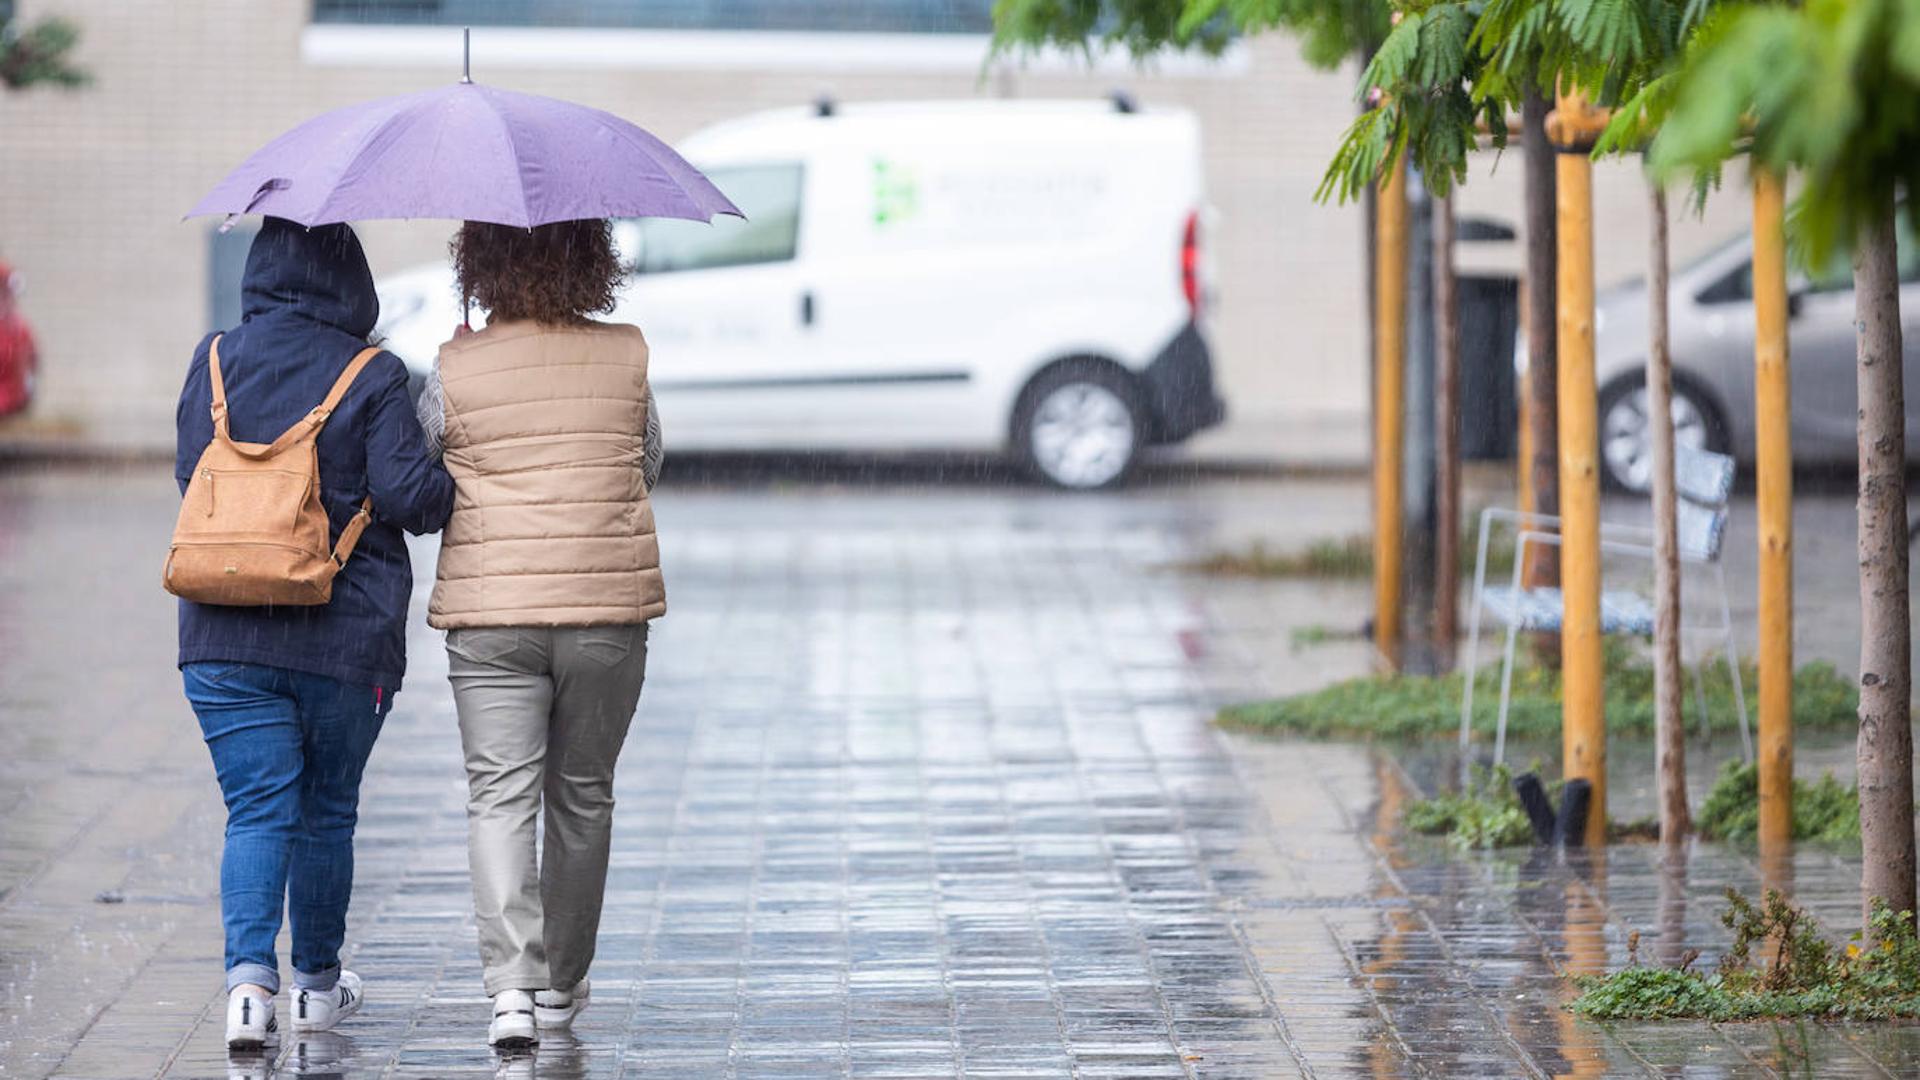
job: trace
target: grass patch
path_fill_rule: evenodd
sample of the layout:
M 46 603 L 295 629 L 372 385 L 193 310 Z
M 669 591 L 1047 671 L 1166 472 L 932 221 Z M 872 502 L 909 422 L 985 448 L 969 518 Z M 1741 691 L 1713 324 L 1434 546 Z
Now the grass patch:
M 1871 934 L 1838 948 L 1821 937 L 1811 917 L 1770 889 L 1758 905 L 1730 888 L 1721 922 L 1734 932 L 1734 943 L 1714 972 L 1691 971 L 1692 956 L 1675 969 L 1639 965 L 1637 934 L 1630 942 L 1629 967 L 1606 976 L 1575 978 L 1581 993 L 1570 1006 L 1575 1012 L 1600 1020 L 1686 1019 L 1732 1021 L 1779 1018 L 1878 1019 L 1920 1017 L 1920 939 L 1915 938 L 1912 912 L 1894 913 L 1879 905 L 1870 918 Z
M 1370 578 L 1374 567 L 1371 534 L 1359 534 L 1346 537 L 1319 539 L 1299 548 L 1274 550 L 1260 540 L 1238 549 L 1217 551 L 1180 565 L 1180 570 L 1203 575 L 1246 578 L 1362 580 Z M 1490 533 L 1487 572 L 1490 579 L 1499 579 L 1513 572 L 1514 542 L 1512 529 L 1497 524 Z M 1463 529 L 1458 549 L 1461 577 L 1470 579 L 1475 570 L 1478 539 L 1477 524 Z
M 1334 627 L 1326 624 L 1311 624 L 1294 628 L 1289 635 L 1290 648 L 1296 652 L 1309 648 L 1338 642 L 1365 641 L 1365 635 L 1359 631 Z
M 1250 730 L 1332 737 L 1420 738 L 1457 733 L 1464 677 L 1457 673 L 1445 676 L 1374 675 L 1348 680 L 1311 693 L 1227 707 L 1217 717 L 1223 725 Z M 1644 651 L 1612 638 L 1606 650 L 1605 707 L 1609 732 L 1620 734 L 1651 734 L 1654 728 L 1653 670 Z M 1794 678 L 1794 723 L 1803 728 L 1849 727 L 1856 724 L 1857 688 L 1829 664 L 1815 663 L 1801 667 Z M 1521 660 L 1514 673 L 1508 728 L 1511 737 L 1551 737 L 1560 733 L 1562 690 L 1559 670 Z M 1476 682 L 1472 727 L 1491 735 L 1496 723 L 1499 693 L 1498 667 L 1484 668 Z M 1733 731 L 1736 720 L 1730 681 L 1710 675 L 1703 681 L 1713 730 Z M 1757 670 L 1751 662 L 1742 666 L 1749 716 L 1757 716 Z M 1694 674 L 1687 672 L 1686 721 L 1691 731 L 1698 723 L 1692 685 Z
M 1370 577 L 1372 569 L 1371 540 L 1363 535 L 1340 539 L 1315 540 L 1304 548 L 1284 551 L 1270 551 L 1264 542 L 1257 541 L 1243 550 L 1219 551 L 1181 565 L 1184 571 L 1214 576 L 1254 578 L 1307 578 L 1362 579 Z
M 1759 817 L 1757 766 L 1736 761 L 1727 762 L 1701 807 L 1695 824 L 1703 838 L 1746 844 L 1756 843 Z M 1861 837 L 1857 788 L 1841 784 L 1830 772 L 1811 784 L 1796 778 L 1792 784 L 1793 838 L 1797 840 L 1842 841 Z
M 1441 794 L 1408 804 L 1401 822 L 1407 830 L 1420 834 L 1445 836 L 1451 845 L 1462 850 L 1522 846 L 1532 841 L 1530 822 L 1512 788 L 1512 774 L 1505 765 L 1478 772 L 1466 791 Z
M 1445 837 L 1450 845 L 1461 851 L 1529 846 L 1534 840 L 1530 822 L 1513 788 L 1513 773 L 1506 764 L 1476 771 L 1467 791 L 1446 792 L 1410 803 L 1402 815 L 1401 825 L 1410 832 Z M 1658 839 L 1658 821 L 1644 819 L 1627 822 L 1608 821 L 1608 838 L 1612 843 Z M 1549 803 L 1559 806 L 1563 785 L 1558 779 L 1544 783 Z M 1537 764 L 1532 771 L 1541 772 Z

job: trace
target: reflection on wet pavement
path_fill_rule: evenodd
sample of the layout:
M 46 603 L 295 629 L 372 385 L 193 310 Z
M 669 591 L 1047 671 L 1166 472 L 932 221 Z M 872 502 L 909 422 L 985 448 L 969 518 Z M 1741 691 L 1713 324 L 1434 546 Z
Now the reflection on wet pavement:
M 1361 671 L 1361 646 L 1290 647 L 1296 628 L 1358 621 L 1364 586 L 1191 579 L 1166 568 L 1267 521 L 1284 530 L 1310 505 L 1320 534 L 1347 532 L 1364 519 L 1364 493 L 1324 483 L 1219 481 L 1076 500 L 1016 487 L 663 489 L 658 503 L 674 609 L 655 631 L 649 683 L 618 779 L 619 820 L 592 1005 L 572 1033 L 527 1058 L 497 1061 L 482 1046 L 485 1013 L 467 891 L 462 778 L 438 635 L 417 630 L 408 682 L 376 753 L 363 802 L 349 961 L 368 981 L 367 1008 L 337 1035 L 291 1040 L 261 1060 L 230 1059 L 219 1044 L 216 868 L 220 812 L 205 757 L 171 669 L 171 610 L 153 579 L 174 502 L 162 470 L 118 474 L 34 473 L 0 477 L 0 806 L 0 1074 L 85 1076 L 1106 1077 L 1697 1075 L 1899 1075 L 1920 1067 L 1920 1034 L 1904 1027 L 1594 1026 L 1566 1014 L 1564 973 L 1617 966 L 1635 929 L 1648 956 L 1721 948 L 1718 890 L 1759 880 L 1750 857 L 1707 846 L 1664 875 L 1653 847 L 1620 847 L 1572 862 L 1511 853 L 1463 858 L 1392 828 L 1430 772 L 1354 745 L 1222 736 L 1207 723 L 1215 705 Z M 1836 930 L 1851 925 L 1858 856 L 1805 849 L 1791 867 L 1800 895 Z M 423 591 L 434 547 L 415 547 Z

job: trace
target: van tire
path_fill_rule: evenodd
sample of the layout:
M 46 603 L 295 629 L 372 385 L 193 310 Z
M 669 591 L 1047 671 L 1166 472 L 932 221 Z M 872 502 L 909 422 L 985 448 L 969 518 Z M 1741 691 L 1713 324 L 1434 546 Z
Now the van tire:
M 1034 477 L 1061 489 L 1087 491 L 1111 489 L 1123 483 L 1138 461 L 1140 451 L 1147 442 L 1149 419 L 1140 390 L 1131 376 L 1116 365 L 1100 360 L 1076 358 L 1054 364 L 1032 379 L 1016 403 L 1011 424 L 1013 446 L 1019 465 Z

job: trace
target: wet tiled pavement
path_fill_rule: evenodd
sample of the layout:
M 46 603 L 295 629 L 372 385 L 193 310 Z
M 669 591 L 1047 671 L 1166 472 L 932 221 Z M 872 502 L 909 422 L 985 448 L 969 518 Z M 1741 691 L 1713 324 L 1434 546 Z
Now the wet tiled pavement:
M 286 1045 L 268 1060 L 231 1060 L 219 1044 L 216 866 L 221 815 L 203 750 L 170 668 L 171 613 L 153 578 L 172 508 L 161 471 L 0 476 L 0 929 L 0 1075 L 11 1076 L 1079 1077 L 1920 1075 L 1920 1029 L 1884 1026 L 1589 1025 L 1563 1012 L 1564 973 L 1620 964 L 1634 930 L 1648 956 L 1719 946 L 1719 889 L 1757 884 L 1760 869 L 1739 853 L 1704 846 L 1664 873 L 1652 848 L 1621 846 L 1574 864 L 1509 855 L 1465 859 L 1393 831 L 1397 809 L 1434 770 L 1351 745 L 1224 736 L 1207 723 L 1215 705 L 1360 670 L 1359 645 L 1290 646 L 1294 630 L 1350 620 L 1366 603 L 1361 586 L 1197 580 L 1167 567 L 1255 527 L 1283 542 L 1350 531 L 1364 521 L 1364 491 L 1326 482 L 1218 481 L 1073 500 L 1021 488 L 797 485 L 663 490 L 659 502 L 673 612 L 654 631 L 649 682 L 619 773 L 616 842 L 592 1005 L 571 1037 L 504 1063 L 489 1055 L 466 879 L 462 775 L 437 635 L 417 630 L 408 684 L 376 752 L 363 803 L 349 962 L 368 979 L 368 1007 L 335 1037 Z M 1854 919 L 1857 855 L 1806 849 L 1785 872 L 1834 928 Z

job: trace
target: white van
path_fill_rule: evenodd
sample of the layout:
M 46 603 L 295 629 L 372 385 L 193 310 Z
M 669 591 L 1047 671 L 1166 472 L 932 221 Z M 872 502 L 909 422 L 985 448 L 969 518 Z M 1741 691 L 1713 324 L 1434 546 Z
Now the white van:
M 1140 109 L 1118 97 L 1112 102 L 1009 101 L 832 105 L 768 112 L 717 125 L 688 138 L 680 147 L 748 216 L 703 223 L 653 219 L 619 222 L 615 230 L 634 275 L 613 318 L 642 326 L 652 347 L 651 376 L 668 441 L 674 451 L 1006 452 L 1058 486 L 1091 490 L 1120 482 L 1146 445 L 1175 442 L 1223 419 L 1203 324 L 1209 291 L 1201 245 L 1206 218 L 1198 124 L 1186 110 Z M 386 343 L 422 374 L 459 316 L 449 268 L 435 265 L 384 279 L 380 286 Z

